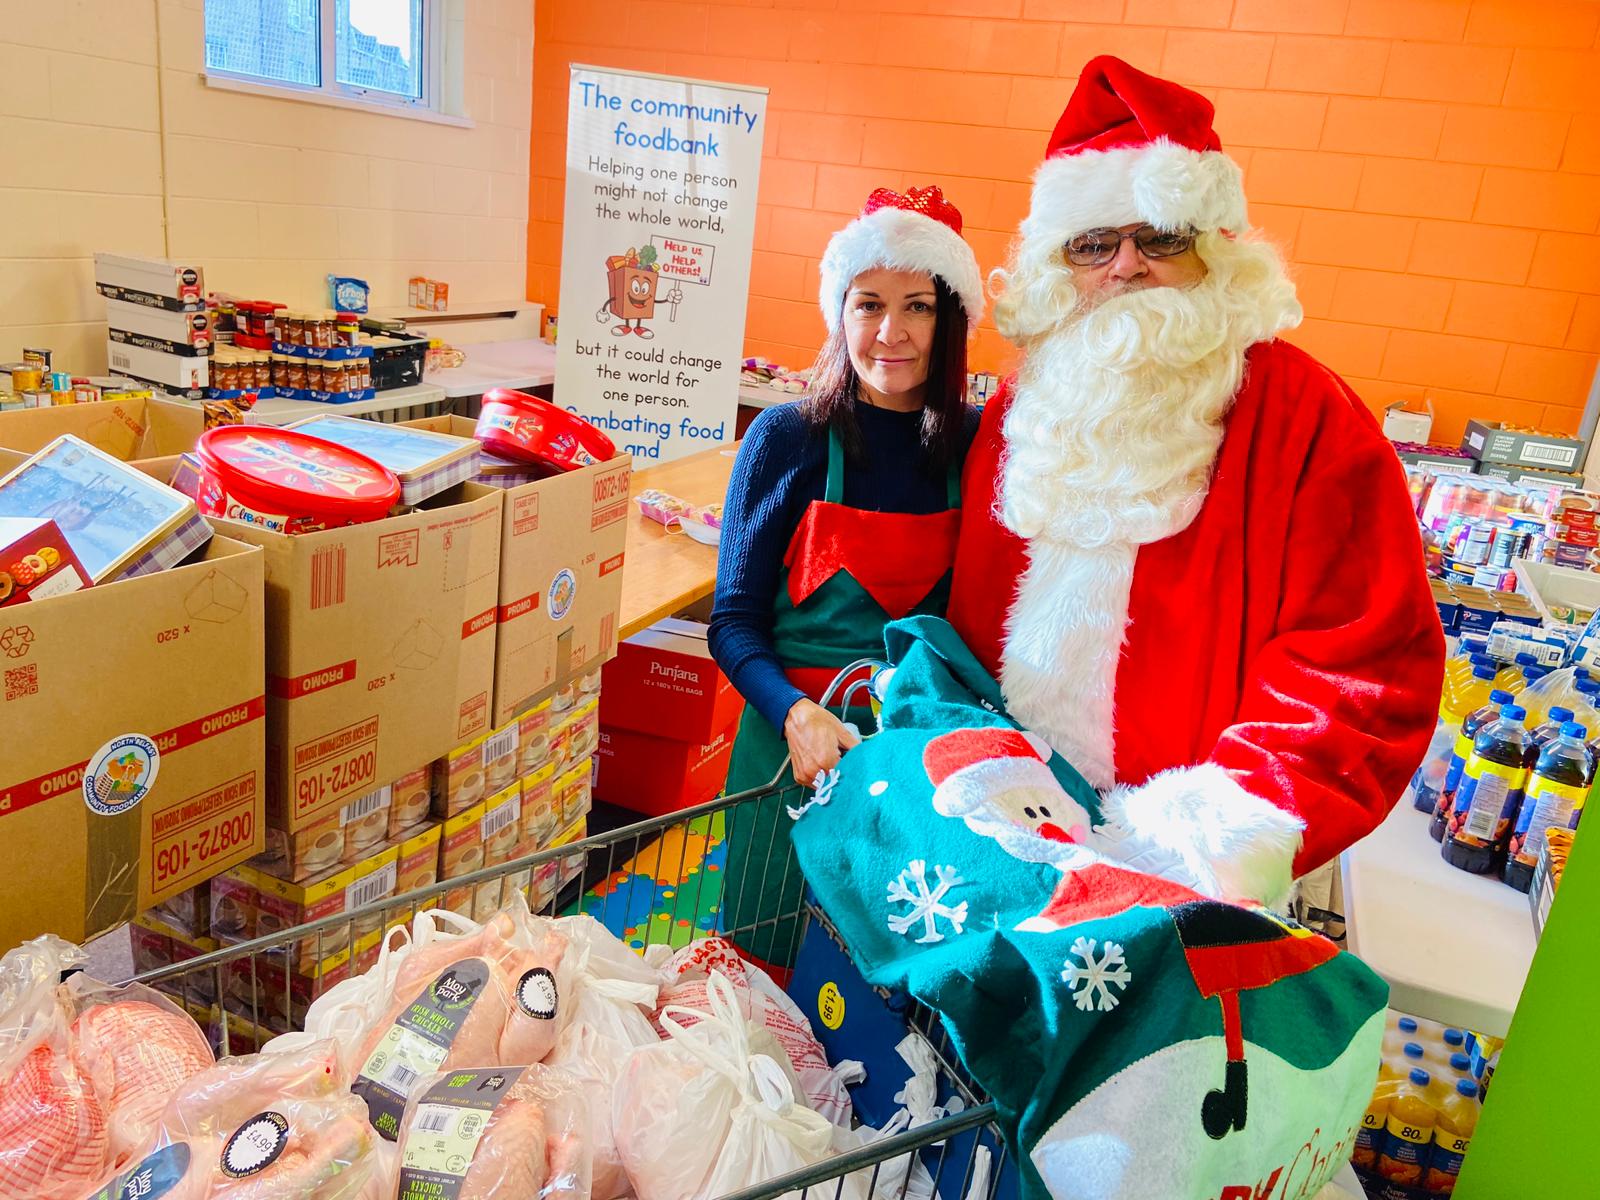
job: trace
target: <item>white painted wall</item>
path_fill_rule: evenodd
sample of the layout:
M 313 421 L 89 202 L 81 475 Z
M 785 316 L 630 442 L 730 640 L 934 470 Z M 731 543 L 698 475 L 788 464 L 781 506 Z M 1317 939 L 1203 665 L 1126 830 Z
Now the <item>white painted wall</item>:
M 452 306 L 520 298 L 525 294 L 533 19 L 532 0 L 460 0 L 465 14 L 464 104 L 472 129 L 220 90 L 203 82 L 203 0 L 0 0 L 0 362 L 15 361 L 24 345 L 52 347 L 58 369 L 97 375 L 105 370 L 103 303 L 93 289 L 92 253 L 105 250 L 199 261 L 210 289 L 297 305 L 323 303 L 328 272 L 364 277 L 374 286 L 374 306 L 405 305 L 407 278 L 418 273 L 450 282 Z

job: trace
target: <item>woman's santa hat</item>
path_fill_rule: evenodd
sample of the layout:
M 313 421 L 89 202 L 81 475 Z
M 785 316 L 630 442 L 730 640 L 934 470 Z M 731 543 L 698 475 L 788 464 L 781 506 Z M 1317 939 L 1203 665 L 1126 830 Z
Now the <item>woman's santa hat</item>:
M 821 260 L 819 302 L 830 334 L 840 326 L 845 295 L 852 281 L 865 271 L 882 268 L 926 272 L 940 277 L 963 304 L 970 330 L 975 327 L 985 307 L 982 278 L 975 256 L 961 235 L 962 214 L 944 198 L 937 185 L 924 188 L 911 188 L 904 195 L 887 188 L 876 189 L 868 198 L 860 216 L 832 236 Z
M 1025 239 L 1064 240 L 1087 229 L 1147 223 L 1162 230 L 1244 231 L 1248 226 L 1241 170 L 1223 151 L 1212 125 L 1214 107 L 1206 98 L 1178 84 L 1149 75 L 1112 56 L 1098 56 L 1084 67 L 1076 88 L 1051 137 L 1044 162 L 1035 173 L 1030 213 L 1020 228 Z

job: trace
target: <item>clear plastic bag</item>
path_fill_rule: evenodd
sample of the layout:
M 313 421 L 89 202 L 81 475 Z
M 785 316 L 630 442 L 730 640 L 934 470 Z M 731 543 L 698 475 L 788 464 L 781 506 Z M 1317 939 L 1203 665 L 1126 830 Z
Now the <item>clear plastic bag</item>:
M 372 1186 L 377 1138 L 368 1125 L 364 1102 L 349 1093 L 337 1046 L 322 1041 L 297 1052 L 226 1058 L 182 1084 L 162 1115 L 152 1141 L 130 1167 L 102 1182 L 100 1190 L 79 1195 L 161 1195 L 164 1200 L 380 1200 Z
M 555 922 L 569 943 L 558 978 L 566 1015 L 555 1046 L 545 1063 L 571 1072 L 583 1090 L 589 1111 L 593 1164 L 591 1188 L 593 1200 L 614 1200 L 629 1193 L 629 1182 L 618 1151 L 613 1122 L 612 1100 L 618 1079 L 631 1052 L 640 1047 L 657 1045 L 661 1042 L 649 1014 L 656 1008 L 660 972 L 634 953 L 591 916 L 562 917 Z
M 60 986 L 61 1000 L 73 1017 L 69 1032 L 72 1058 L 81 1076 L 91 1083 L 105 1111 L 110 1167 L 121 1170 L 145 1146 L 164 1110 L 182 1085 L 216 1061 L 209 1044 L 196 1022 L 168 998 L 139 984 L 112 987 L 78 974 Z
M 662 969 L 665 981 L 655 1019 L 663 1037 L 669 1036 L 660 1023 L 660 1011 L 670 1005 L 683 1010 L 676 1019 L 691 1028 L 701 1012 L 710 1011 L 710 981 L 714 972 L 722 975 L 733 988 L 742 1017 L 770 1032 L 793 1072 L 806 1106 L 847 1130 L 852 1126 L 852 1108 L 847 1085 L 865 1079 L 863 1064 L 850 1060 L 831 1066 L 805 1015 L 765 972 L 742 958 L 733 944 L 717 936 L 695 941 L 672 956 Z
M 581 1085 L 566 1072 L 538 1065 L 458 1069 L 433 1075 L 421 1083 L 404 1116 L 398 1148 L 397 1194 L 449 1197 L 453 1200 L 588 1200 L 590 1189 L 589 1121 Z

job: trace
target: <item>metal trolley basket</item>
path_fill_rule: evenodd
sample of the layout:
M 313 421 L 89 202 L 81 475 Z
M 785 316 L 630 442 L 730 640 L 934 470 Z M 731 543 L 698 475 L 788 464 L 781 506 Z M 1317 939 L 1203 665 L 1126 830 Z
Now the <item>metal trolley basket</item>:
M 421 911 L 442 905 L 445 895 L 471 888 L 471 916 L 482 921 L 520 890 L 536 913 L 549 915 L 582 909 L 615 930 L 614 917 L 644 913 L 646 919 L 629 930 L 628 942 L 640 951 L 653 944 L 681 945 L 717 932 L 738 942 L 766 926 L 782 926 L 796 949 L 809 926 L 819 925 L 838 943 L 838 933 L 803 887 L 792 849 L 782 856 L 781 895 L 797 897 L 793 908 L 748 926 L 721 929 L 704 915 L 719 898 L 722 872 L 711 854 L 753 856 L 756 846 L 723 841 L 730 822 L 770 829 L 799 797 L 799 788 L 772 785 L 638 823 L 141 974 L 136 978 L 214 1015 L 210 1034 L 219 1053 L 237 1052 L 235 1029 L 290 1028 L 309 996 L 291 993 L 290 962 L 310 962 L 310 998 L 337 981 L 322 969 L 362 937 L 409 922 Z M 849 1176 L 876 1192 L 880 1169 L 903 1156 L 915 1153 L 932 1179 L 937 1200 L 989 1200 L 998 1192 L 1006 1150 L 993 1105 L 965 1075 L 936 1013 L 912 1002 L 907 1024 L 926 1041 L 940 1067 L 940 1089 L 949 1115 L 731 1196 L 725 1200 L 768 1200 L 797 1195 L 808 1200 L 841 1200 Z M 774 866 L 769 855 L 761 886 Z M 901 1200 L 913 1176 L 907 1171 Z M 688 870 L 696 862 L 710 869 Z

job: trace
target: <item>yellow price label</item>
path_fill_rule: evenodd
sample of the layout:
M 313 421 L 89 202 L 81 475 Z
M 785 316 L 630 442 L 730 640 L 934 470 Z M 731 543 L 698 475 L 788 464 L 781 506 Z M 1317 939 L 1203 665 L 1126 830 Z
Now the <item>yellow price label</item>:
M 819 1017 L 828 1029 L 836 1031 L 841 1027 L 845 1016 L 845 1001 L 837 986 L 829 980 L 819 991 L 817 1004 Z

